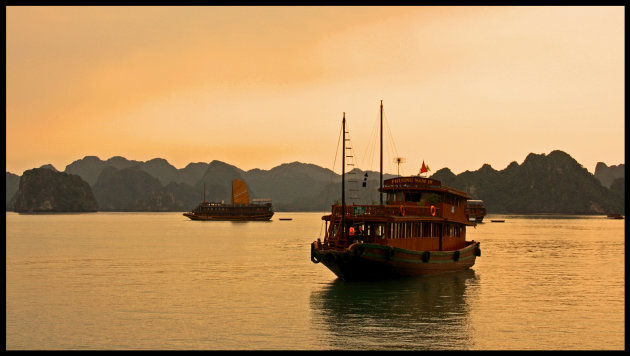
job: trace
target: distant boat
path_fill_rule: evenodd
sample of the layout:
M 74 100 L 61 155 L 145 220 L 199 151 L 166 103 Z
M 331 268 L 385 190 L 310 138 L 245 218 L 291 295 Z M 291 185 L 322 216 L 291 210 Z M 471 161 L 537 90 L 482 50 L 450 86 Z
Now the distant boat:
M 481 255 L 480 242 L 466 240 L 466 227 L 476 224 L 467 220 L 465 212 L 469 196 L 464 192 L 444 186 L 437 180 L 417 176 L 399 177 L 382 181 L 382 154 L 381 159 L 381 175 L 380 204 L 364 205 L 345 205 L 345 155 L 342 155 L 342 173 L 341 204 L 332 205 L 331 214 L 321 217 L 326 223 L 324 240 L 317 239 L 311 243 L 311 262 L 321 263 L 343 280 L 366 280 L 428 275 L 467 269 L 474 265 L 477 256 Z M 342 123 L 343 141 L 343 152 L 345 152 L 346 128 L 344 115 Z M 384 204 L 383 194 L 388 195 Z
M 609 214 L 608 213 L 607 218 L 614 219 L 625 219 L 623 218 L 625 217 L 620 214 Z
M 261 220 L 263 221 L 270 220 L 274 214 L 272 204 L 270 199 L 254 199 L 250 202 L 246 183 L 239 179 L 235 179 L 232 184 L 232 204 L 225 204 L 221 202 L 209 202 L 205 201 L 205 184 L 204 187 L 204 201 L 191 211 L 182 214 L 192 220 L 235 221 L 252 221 Z
M 473 221 L 477 223 L 481 223 L 486 215 L 486 209 L 484 205 L 483 200 L 467 200 L 466 216 L 469 221 Z
M 491 219 L 491 222 L 495 222 L 500 223 L 505 222 L 505 220 Z

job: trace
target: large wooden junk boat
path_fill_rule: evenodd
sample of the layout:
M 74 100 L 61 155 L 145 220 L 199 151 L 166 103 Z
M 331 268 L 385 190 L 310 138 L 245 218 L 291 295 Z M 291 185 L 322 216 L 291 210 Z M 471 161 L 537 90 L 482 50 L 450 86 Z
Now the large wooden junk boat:
M 477 223 L 481 223 L 486 215 L 486 209 L 482 200 L 467 200 L 467 206 L 466 213 L 468 220 L 473 221 Z
M 248 190 L 245 182 L 239 179 L 234 179 L 232 186 L 232 204 L 227 204 L 220 202 L 209 202 L 205 201 L 205 185 L 204 188 L 204 201 L 191 211 L 182 214 L 192 220 L 205 220 L 222 221 L 226 220 L 235 221 L 270 220 L 274 214 L 272 205 L 270 199 L 253 199 L 250 204 Z
M 467 269 L 474 265 L 477 256 L 481 256 L 480 243 L 475 241 L 466 241 L 466 227 L 477 225 L 467 220 L 466 214 L 467 200 L 471 198 L 465 192 L 446 187 L 437 180 L 415 176 L 393 178 L 382 181 L 382 133 L 381 129 L 381 155 L 380 204 L 364 205 L 345 205 L 344 168 L 342 168 L 342 195 L 341 204 L 333 204 L 331 214 L 321 217 L 326 223 L 324 240 L 318 239 L 311 244 L 311 262 L 323 264 L 339 277 L 345 280 L 362 280 L 427 275 Z M 345 112 L 343 122 L 344 148 L 345 153 Z M 388 194 L 384 204 L 383 194 Z M 381 101 L 381 128 L 382 124 L 382 105 Z

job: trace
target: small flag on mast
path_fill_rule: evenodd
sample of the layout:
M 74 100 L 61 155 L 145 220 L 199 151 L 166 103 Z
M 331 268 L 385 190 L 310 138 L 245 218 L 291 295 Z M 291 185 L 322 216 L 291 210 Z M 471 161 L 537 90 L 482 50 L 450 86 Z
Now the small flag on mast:
M 426 166 L 425 165 L 424 161 L 423 160 L 422 165 L 420 170 L 420 174 L 428 172 L 428 170 Z

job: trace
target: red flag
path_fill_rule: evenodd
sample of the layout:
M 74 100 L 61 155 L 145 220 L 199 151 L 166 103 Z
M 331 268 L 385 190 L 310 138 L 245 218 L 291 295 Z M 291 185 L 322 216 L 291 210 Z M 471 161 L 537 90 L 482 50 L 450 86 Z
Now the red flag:
M 429 172 L 428 171 L 425 165 L 424 161 L 423 160 L 422 165 L 420 170 L 420 174 L 423 173 Z

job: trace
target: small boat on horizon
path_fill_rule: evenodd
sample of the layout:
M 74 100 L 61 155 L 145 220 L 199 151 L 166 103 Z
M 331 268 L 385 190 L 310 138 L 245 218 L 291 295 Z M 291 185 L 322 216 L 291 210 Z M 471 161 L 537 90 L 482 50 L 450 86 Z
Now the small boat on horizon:
M 607 218 L 614 219 L 624 219 L 624 216 L 620 214 L 609 214 L 608 213 Z
M 196 208 L 189 212 L 182 214 L 192 220 L 219 221 L 269 221 L 274 214 L 272 204 L 270 199 L 252 199 L 252 202 L 249 201 L 249 195 L 246 183 L 240 179 L 235 179 L 232 183 L 232 204 L 226 204 L 222 202 L 207 202 L 205 199 L 205 183 L 204 186 L 204 201 L 199 204 Z
M 466 227 L 477 224 L 468 220 L 466 213 L 467 202 L 471 197 L 464 192 L 443 185 L 438 180 L 416 176 L 398 177 L 382 181 L 382 152 L 381 148 L 380 204 L 362 205 L 345 205 L 345 154 L 342 164 L 341 204 L 333 203 L 331 213 L 322 217 L 326 224 L 324 240 L 318 239 L 311 243 L 311 261 L 316 264 L 321 263 L 343 280 L 367 280 L 438 274 L 467 269 L 473 266 L 477 257 L 481 255 L 480 242 L 466 240 Z M 341 152 L 345 152 L 346 123 L 345 114 L 342 121 L 343 147 Z M 381 100 L 381 128 L 382 124 L 382 104 Z

